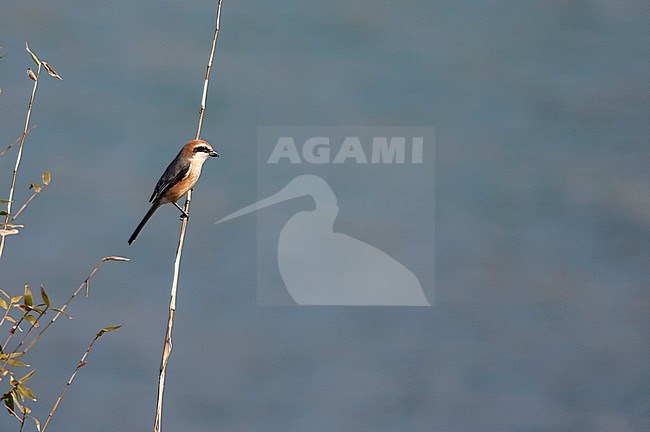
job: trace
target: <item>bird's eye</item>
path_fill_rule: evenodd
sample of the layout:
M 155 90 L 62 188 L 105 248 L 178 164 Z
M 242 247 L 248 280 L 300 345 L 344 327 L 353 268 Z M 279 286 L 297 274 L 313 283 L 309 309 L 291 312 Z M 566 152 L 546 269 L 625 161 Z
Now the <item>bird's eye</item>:
M 207 147 L 203 146 L 200 146 L 193 149 L 193 151 L 194 153 L 199 152 L 204 152 L 208 153 L 209 151 Z

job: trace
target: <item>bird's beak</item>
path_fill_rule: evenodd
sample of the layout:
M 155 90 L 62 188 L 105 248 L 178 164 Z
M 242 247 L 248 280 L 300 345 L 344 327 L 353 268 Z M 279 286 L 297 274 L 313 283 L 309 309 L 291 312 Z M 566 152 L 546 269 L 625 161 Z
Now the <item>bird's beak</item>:
M 219 154 L 215 151 L 214 150 L 210 152 L 209 155 L 211 157 L 219 157 Z

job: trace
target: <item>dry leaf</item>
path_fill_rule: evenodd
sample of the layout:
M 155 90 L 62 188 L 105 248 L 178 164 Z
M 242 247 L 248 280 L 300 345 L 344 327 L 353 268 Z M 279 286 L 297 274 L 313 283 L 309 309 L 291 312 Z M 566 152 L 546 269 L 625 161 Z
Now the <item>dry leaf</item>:
M 20 232 L 16 229 L 0 229 L 0 237 L 3 237 L 9 235 L 17 234 Z
M 49 64 L 44 61 L 41 62 L 49 75 L 60 80 L 62 80 L 62 79 L 59 75 Z
M 102 259 L 102 261 L 116 261 L 127 262 L 131 260 L 128 258 L 123 257 L 119 256 L 107 256 Z
M 36 75 L 31 68 L 28 68 L 27 71 L 27 75 L 31 80 L 36 81 L 37 79 Z

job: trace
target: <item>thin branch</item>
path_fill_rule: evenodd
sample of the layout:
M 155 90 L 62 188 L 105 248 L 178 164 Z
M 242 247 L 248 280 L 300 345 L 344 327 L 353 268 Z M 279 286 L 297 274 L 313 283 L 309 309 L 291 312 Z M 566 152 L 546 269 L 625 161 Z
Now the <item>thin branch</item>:
M 20 432 L 22 432 L 25 424 L 25 421 L 27 416 L 27 412 L 26 409 L 23 413 L 23 415 L 21 421 L 21 425 L 19 431 Z
M 0 157 L 4 156 L 13 146 L 19 142 L 30 132 L 35 128 L 36 128 L 36 125 L 33 125 L 25 132 L 18 137 L 10 144 L 1 151 L 0 152 Z
M 94 275 L 103 265 L 106 261 L 129 261 L 129 259 L 117 256 L 109 256 L 103 258 L 93 269 L 88 276 L 71 296 L 63 305 L 60 309 L 55 309 L 57 313 L 54 316 L 36 335 L 27 345 L 22 352 L 23 354 L 29 351 L 33 347 L 52 324 L 59 318 L 61 314 L 65 314 L 65 310 L 68 306 L 85 287 L 87 297 L 88 293 L 89 282 Z M 15 354 L 21 348 L 26 341 L 24 338 L 14 349 L 11 354 Z M 6 367 L 4 375 L 6 375 L 11 370 L 12 365 L 7 366 L 7 362 L 6 360 L 0 369 L 4 369 Z
M 21 421 L 21 417 L 16 413 L 15 409 L 9 408 L 6 404 L 5 406 L 5 410 L 6 408 L 9 413 L 9 414 L 16 418 L 19 421 Z M 12 397 L 13 393 L 13 388 L 3 395 L 3 401 L 5 397 Z
M 33 324 L 31 323 L 30 327 L 25 334 L 19 343 L 18 347 L 22 346 L 29 337 L 33 331 L 38 326 L 38 322 L 45 314 L 49 310 L 49 306 L 45 306 L 45 307 L 38 315 L 35 319 Z M 13 327 L 2 346 L 3 352 L 6 352 L 8 344 L 11 339 L 15 333 L 15 331 L 18 327 L 24 318 L 24 315 Z M 16 353 L 15 349 L 12 353 Z
M 0 320 L 0 327 L 2 327 L 2 326 L 9 315 L 9 313 L 11 309 L 11 305 L 10 303 L 7 308 L 5 310 L 1 319 Z M 3 349 L 4 351 L 4 347 L 3 345 Z M 11 303 L 11 301 L 9 302 Z
M 11 339 L 15 333 L 19 328 L 21 332 L 22 330 L 20 326 L 24 320 L 24 315 L 17 321 L 15 321 L 11 328 L 7 337 L 2 345 L 2 351 L 5 352 L 8 344 Z
M 77 366 L 70 377 L 68 381 L 63 388 L 51 410 L 46 420 L 43 425 L 41 432 L 45 432 L 46 429 L 50 421 L 58 407 L 63 397 L 74 380 L 78 372 L 81 368 L 87 364 L 86 359 L 90 353 L 94 345 L 99 338 L 104 334 L 113 330 L 117 330 L 120 326 L 113 326 L 111 327 L 107 327 L 101 330 L 97 333 L 92 341 L 84 353 Z
M 174 265 L 174 272 L 172 284 L 167 324 L 159 373 L 157 403 L 153 429 L 154 432 L 160 432 L 163 406 L 163 397 L 166 375 L 167 366 L 172 348 L 172 335 L 173 323 L 176 306 L 176 301 L 181 259 L 188 218 L 182 218 L 179 237 Z M 216 45 L 217 39 L 219 32 L 222 0 L 218 0 L 214 33 L 207 65 L 197 126 L 196 139 L 200 138 L 207 98 L 209 81 Z M 190 205 L 192 196 L 192 191 L 190 190 L 187 195 L 184 206 L 184 213 L 189 214 Z
M 13 324 L 4 343 L 1 346 L 1 352 L 7 352 L 8 344 L 15 334 L 17 330 L 23 331 L 20 327 L 22 323 L 26 320 L 28 315 L 33 311 L 39 314 L 33 323 L 29 320 L 27 320 L 30 325 L 30 327 L 23 338 L 24 339 L 29 336 L 33 330 L 38 324 L 38 322 L 48 309 L 48 306 L 39 304 L 35 307 L 29 306 L 25 303 L 19 304 L 11 298 L 7 309 L 3 318 L 2 323 L 6 318 L 10 310 L 16 306 L 27 310 L 22 313 L 20 318 L 16 321 L 12 320 Z M 38 309 L 42 306 L 46 306 L 44 310 Z M 24 296 L 20 296 L 19 299 L 23 297 Z M 16 352 L 12 352 L 13 355 Z
M 15 221 L 18 216 L 26 209 L 30 202 L 38 195 L 40 191 L 36 192 L 35 190 L 31 195 L 20 208 L 13 216 L 11 220 Z
M 10 217 L 15 188 L 17 173 L 20 165 L 25 139 L 28 133 L 32 109 L 38 84 L 38 82 L 42 66 L 42 62 L 38 62 L 38 65 L 28 106 L 27 113 L 24 125 L 23 132 L 21 136 L 14 168 L 11 181 L 6 213 L 4 223 L 7 224 Z M 6 236 L 0 236 L 0 257 L 1 259 L 4 249 Z
M 15 221 L 18 217 L 27 207 L 31 202 L 39 193 L 43 191 L 44 188 L 48 186 L 48 184 L 43 185 L 43 186 L 37 184 L 33 184 L 29 187 L 33 190 L 32 194 L 20 208 L 13 216 L 10 220 Z
M 32 194 L 27 200 L 15 214 L 13 215 L 12 220 L 15 221 L 16 219 L 31 202 L 40 192 L 42 189 L 38 190 L 34 190 Z

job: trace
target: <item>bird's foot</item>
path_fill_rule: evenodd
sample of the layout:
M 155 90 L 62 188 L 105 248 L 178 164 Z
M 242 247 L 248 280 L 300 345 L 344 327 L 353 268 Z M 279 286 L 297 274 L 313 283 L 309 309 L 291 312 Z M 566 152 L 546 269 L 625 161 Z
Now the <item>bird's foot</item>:
M 184 219 L 188 219 L 189 221 L 189 215 L 188 213 L 184 211 L 184 209 L 179 206 L 176 202 L 172 202 L 181 213 L 181 220 Z

